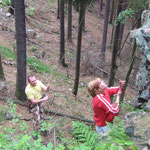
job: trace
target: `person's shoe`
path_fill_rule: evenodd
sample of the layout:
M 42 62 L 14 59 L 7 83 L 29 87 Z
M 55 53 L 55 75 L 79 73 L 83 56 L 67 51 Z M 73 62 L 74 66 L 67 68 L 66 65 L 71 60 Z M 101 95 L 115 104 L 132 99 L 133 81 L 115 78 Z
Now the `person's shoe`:
M 38 139 L 38 136 L 32 136 L 33 139 L 36 140 Z

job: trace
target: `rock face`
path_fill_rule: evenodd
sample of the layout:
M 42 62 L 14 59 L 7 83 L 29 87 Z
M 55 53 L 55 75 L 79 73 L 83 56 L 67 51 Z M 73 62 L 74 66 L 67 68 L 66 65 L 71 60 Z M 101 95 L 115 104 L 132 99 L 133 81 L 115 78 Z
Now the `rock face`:
M 125 117 L 125 130 L 128 135 L 134 140 L 136 144 L 139 149 L 139 150 L 143 150 L 144 148 L 146 149 L 150 149 L 150 116 L 149 118 L 150 114 L 149 112 L 138 112 L 140 113 L 135 112 L 132 112 L 128 113 Z
M 130 32 L 130 37 L 136 39 L 136 42 L 139 47 L 141 52 L 142 52 L 143 56 L 139 72 L 137 73 L 136 80 L 136 85 L 138 89 L 135 101 L 135 106 L 136 108 L 140 108 L 145 102 L 147 103 L 146 106 L 146 110 L 149 111 L 150 111 L 150 10 L 144 10 L 141 17 L 143 26 L 141 28 L 137 29 L 134 30 Z

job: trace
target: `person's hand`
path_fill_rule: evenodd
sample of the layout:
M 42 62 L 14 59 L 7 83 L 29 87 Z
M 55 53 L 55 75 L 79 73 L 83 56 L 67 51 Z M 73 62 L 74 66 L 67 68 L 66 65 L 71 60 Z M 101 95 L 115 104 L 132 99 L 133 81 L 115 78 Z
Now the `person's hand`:
M 119 90 L 117 94 L 117 95 L 119 98 L 122 93 L 122 90 Z
M 121 80 L 119 82 L 119 87 L 122 88 L 123 88 L 126 82 Z
M 46 96 L 43 98 L 43 102 L 44 101 L 48 100 L 48 96 Z

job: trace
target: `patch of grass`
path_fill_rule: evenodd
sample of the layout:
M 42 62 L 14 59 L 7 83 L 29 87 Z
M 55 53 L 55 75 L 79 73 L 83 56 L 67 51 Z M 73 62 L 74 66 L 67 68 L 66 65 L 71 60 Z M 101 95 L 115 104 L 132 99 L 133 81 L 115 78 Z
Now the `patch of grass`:
M 12 5 L 11 4 L 11 0 L 2 0 L 2 6 L 4 7 Z
M 67 75 L 64 74 L 59 72 L 56 66 L 55 65 L 51 66 L 49 66 L 46 64 L 42 62 L 38 59 L 37 58 L 33 58 L 27 57 L 27 65 L 30 66 L 34 66 L 32 67 L 36 69 L 36 71 L 41 72 L 43 72 L 51 74 L 56 78 L 59 79 L 63 79 L 67 80 L 68 78 L 67 79 Z M 16 54 L 9 49 L 5 47 L 0 46 L 0 51 L 2 52 L 2 56 L 6 58 L 8 58 L 16 61 Z
M 54 10 L 56 9 L 54 6 L 54 5 L 56 2 L 56 0 L 49 0 L 48 7 Z
M 29 46 L 29 50 L 35 52 L 37 49 L 33 44 L 30 48 Z
M 35 15 L 35 11 L 36 9 L 32 7 L 28 7 L 30 8 L 26 9 L 26 15 L 31 16 L 31 17 Z
M 6 120 L 5 113 L 2 111 L 0 111 L 0 122 Z
M 52 71 L 52 75 L 53 75 L 58 78 L 60 78 L 69 79 L 66 77 L 68 76 L 64 74 L 59 72 L 58 71 L 57 67 L 54 65 L 51 67 Z
M 8 58 L 15 60 L 16 60 L 16 54 L 9 49 L 5 47 L 0 46 L 0 51 L 1 51 L 3 55 L 1 56 Z
M 35 59 L 31 58 L 28 57 L 27 60 L 27 64 L 32 65 L 36 70 L 40 72 L 51 73 L 50 69 L 49 69 L 48 65 L 45 64 L 38 59 L 34 58 Z

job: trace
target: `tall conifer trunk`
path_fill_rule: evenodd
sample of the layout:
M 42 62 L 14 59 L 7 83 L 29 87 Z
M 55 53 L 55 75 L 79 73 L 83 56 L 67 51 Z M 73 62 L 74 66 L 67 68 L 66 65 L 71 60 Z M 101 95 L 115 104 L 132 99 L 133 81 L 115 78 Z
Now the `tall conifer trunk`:
M 79 14 L 78 33 L 77 49 L 76 60 L 76 72 L 74 84 L 73 93 L 76 97 L 78 90 L 79 79 L 80 73 L 80 60 L 81 52 L 82 38 L 83 25 L 83 21 L 84 13 L 85 12 L 84 9 L 84 0 L 80 0 L 80 9 Z
M 3 69 L 2 65 L 1 56 L 1 51 L 0 54 L 0 80 L 5 80 Z
M 113 46 L 112 54 L 111 67 L 109 81 L 109 86 L 113 86 L 114 85 L 115 75 L 117 69 L 117 65 L 116 62 L 118 49 L 119 35 L 118 37 L 120 30 L 120 23 L 119 21 L 115 29 L 114 39 Z M 117 17 L 122 10 L 122 6 L 121 6 L 123 2 L 123 0 L 119 0 L 118 2 L 117 15 Z
M 59 3 L 60 7 L 60 14 L 59 12 L 60 18 L 60 54 L 59 61 L 60 65 L 64 66 L 62 67 L 67 67 L 67 65 L 65 63 L 65 28 L 64 13 L 64 0 L 61 0 L 59 1 L 60 5 Z
M 101 62 L 104 62 L 105 60 L 105 53 L 106 49 L 107 35 L 108 24 L 109 12 L 110 4 L 110 0 L 107 0 L 106 2 L 105 13 L 105 17 L 103 29 L 103 36 L 102 45 L 100 53 Z
M 15 91 L 16 96 L 18 99 L 23 101 L 26 100 L 25 90 L 26 84 L 26 34 L 25 17 L 25 7 L 24 0 L 15 0 L 15 21 L 16 33 L 16 37 L 17 55 L 17 70 L 16 87 L 16 93 Z
M 69 42 L 72 42 L 72 0 L 68 0 L 68 36 L 67 37 Z

